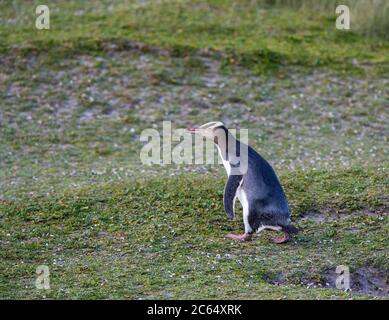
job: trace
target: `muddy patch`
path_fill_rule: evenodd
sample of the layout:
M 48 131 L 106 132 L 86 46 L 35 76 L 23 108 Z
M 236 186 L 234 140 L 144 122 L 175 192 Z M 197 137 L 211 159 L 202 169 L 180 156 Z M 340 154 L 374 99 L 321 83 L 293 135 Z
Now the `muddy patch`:
M 372 267 L 362 267 L 350 272 L 350 286 L 352 291 L 369 295 L 374 296 L 382 296 L 389 297 L 389 275 L 388 273 Z M 340 276 L 334 270 L 327 273 L 325 277 L 326 279 L 326 287 L 336 288 L 336 279 Z
M 371 296 L 382 297 L 389 297 L 389 275 L 387 272 L 371 267 L 362 267 L 355 270 L 350 270 L 350 291 Z M 298 283 L 304 286 L 308 289 L 313 288 L 325 288 L 343 290 L 337 288 L 336 281 L 339 276 L 334 269 L 326 272 L 320 280 L 314 280 L 306 278 L 302 278 Z M 291 283 L 284 273 L 280 273 L 273 277 L 264 279 L 270 284 L 278 286 L 284 286 Z M 297 284 L 294 280 L 293 283 Z
M 372 267 L 362 267 L 350 272 L 350 287 L 351 291 L 372 296 L 380 296 L 389 297 L 389 278 L 388 273 L 385 272 Z M 324 282 L 312 282 L 306 283 L 307 288 L 314 288 L 319 287 L 337 289 L 336 281 L 339 276 L 335 271 L 336 270 L 331 270 L 324 275 Z

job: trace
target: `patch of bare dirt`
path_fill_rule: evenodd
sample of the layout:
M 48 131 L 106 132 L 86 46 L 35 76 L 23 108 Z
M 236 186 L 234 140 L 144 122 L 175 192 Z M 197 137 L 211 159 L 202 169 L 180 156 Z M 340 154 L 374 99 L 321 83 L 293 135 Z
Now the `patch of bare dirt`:
M 388 208 L 377 208 L 373 211 L 367 208 L 362 210 L 348 214 L 344 214 L 332 212 L 309 212 L 300 215 L 300 221 L 311 221 L 317 223 L 321 223 L 339 220 L 342 220 L 358 216 L 381 217 L 388 216 L 389 212 Z
M 375 268 L 371 267 L 362 267 L 350 272 L 350 282 L 351 290 L 355 292 L 361 293 L 374 296 L 382 296 L 389 297 L 389 274 L 385 272 Z M 333 270 L 326 275 L 327 283 L 326 282 L 327 287 L 336 288 L 336 280 L 339 275 Z
M 387 272 L 371 267 L 362 267 L 350 272 L 350 286 L 351 291 L 372 296 L 389 297 L 389 275 Z M 306 278 L 301 279 L 300 283 L 308 288 L 326 288 L 337 289 L 336 284 L 336 280 L 339 276 L 334 269 L 325 273 L 321 281 L 316 280 L 316 281 Z M 266 279 L 267 282 L 273 285 L 284 286 L 288 284 L 288 280 L 284 273 L 278 273 L 275 277 Z

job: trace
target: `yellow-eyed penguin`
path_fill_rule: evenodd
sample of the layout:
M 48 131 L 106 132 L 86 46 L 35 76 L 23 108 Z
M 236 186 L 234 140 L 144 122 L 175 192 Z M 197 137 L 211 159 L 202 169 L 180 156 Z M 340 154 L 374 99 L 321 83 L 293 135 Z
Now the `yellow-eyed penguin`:
M 197 128 L 190 128 L 186 130 L 190 133 L 198 134 L 214 142 L 217 147 L 227 173 L 228 177 L 224 192 L 224 207 L 228 217 L 233 219 L 235 215 L 235 199 L 238 198 L 243 208 L 243 217 L 245 233 L 241 235 L 228 234 L 227 237 L 233 239 L 243 241 L 251 240 L 252 234 L 267 229 L 282 231 L 285 235 L 282 237 L 273 238 L 274 243 L 284 243 L 290 240 L 290 235 L 298 232 L 297 228 L 291 224 L 290 215 L 287 199 L 278 179 L 271 165 L 254 150 L 249 146 L 242 143 L 231 134 L 222 122 L 210 122 Z

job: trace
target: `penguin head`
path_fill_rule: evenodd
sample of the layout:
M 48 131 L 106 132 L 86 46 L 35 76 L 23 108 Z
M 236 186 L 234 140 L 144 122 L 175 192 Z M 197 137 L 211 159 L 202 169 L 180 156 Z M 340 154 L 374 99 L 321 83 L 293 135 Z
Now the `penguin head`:
M 228 132 L 227 128 L 225 126 L 222 122 L 209 122 L 197 128 L 188 128 L 187 131 L 188 133 L 201 135 L 207 139 L 211 140 L 216 143 L 217 139 L 214 138 L 220 137 L 221 134 L 224 135 Z

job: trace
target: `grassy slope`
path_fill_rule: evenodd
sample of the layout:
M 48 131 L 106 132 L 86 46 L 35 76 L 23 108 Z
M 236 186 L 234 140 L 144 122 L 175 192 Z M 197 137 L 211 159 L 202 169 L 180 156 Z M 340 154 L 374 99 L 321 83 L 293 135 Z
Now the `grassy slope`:
M 40 51 L 46 52 L 49 48 L 58 57 L 59 52 L 66 55 L 82 51 L 101 50 L 104 42 L 124 44 L 129 39 L 172 49 L 178 54 L 206 48 L 221 51 L 226 65 L 239 63 L 245 65 L 258 72 L 264 72 L 275 68 L 281 63 L 295 64 L 313 67 L 324 66 L 337 69 L 344 72 L 353 72 L 364 73 L 366 65 L 373 66 L 373 72 L 387 72 L 387 59 L 388 41 L 357 36 L 349 32 L 337 31 L 334 26 L 335 17 L 331 11 L 322 15 L 278 9 L 266 10 L 262 7 L 249 2 L 225 1 L 213 1 L 163 1 L 155 3 L 151 6 L 132 2 L 122 1 L 110 6 L 87 4 L 73 1 L 52 3 L 51 8 L 52 30 L 40 32 L 32 31 L 34 20 L 27 6 L 20 5 L 15 8 L 3 4 L 5 14 L 16 21 L 0 26 L 1 49 L 5 51 L 17 47 L 23 52 Z
M 109 1 L 81 3 L 75 1 L 53 2 L 52 30 L 41 32 L 31 29 L 31 8 L 16 1 L 15 8 L 2 2 L 0 10 L 6 18 L 0 26 L 1 50 L 0 84 L 5 90 L 0 92 L 0 163 L 0 297 L 31 298 L 50 297 L 73 298 L 323 298 L 355 298 L 367 296 L 327 289 L 305 289 L 308 283 L 325 284 L 327 275 L 339 264 L 349 265 L 352 271 L 368 266 L 387 274 L 388 187 L 386 86 L 384 80 L 388 64 L 388 42 L 334 31 L 332 18 L 309 15 L 306 21 L 300 13 L 235 6 L 232 12 L 227 1 L 141 5 L 118 1 L 108 12 Z M 242 230 L 241 218 L 228 222 L 221 207 L 224 171 L 212 168 L 201 177 L 190 174 L 168 179 L 166 183 L 157 175 L 169 176 L 188 168 L 145 168 L 138 165 L 139 135 L 141 130 L 165 119 L 172 119 L 178 127 L 206 121 L 209 117 L 249 128 L 251 142 L 278 168 L 292 207 L 294 219 L 304 231 L 286 247 L 270 244 L 268 232 L 248 244 L 232 243 L 222 238 L 225 233 Z M 35 267 L 43 263 L 50 265 L 52 291 L 42 292 L 33 289 Z M 143 46 L 127 51 L 129 40 L 139 41 L 155 47 Z M 254 76 L 278 68 L 280 62 L 286 65 L 272 77 Z M 311 67 L 322 66 L 331 73 L 311 74 Z M 356 77 L 342 76 L 343 71 L 352 72 Z M 90 112 L 91 118 L 81 122 Z M 294 63 L 299 69 L 289 69 Z

